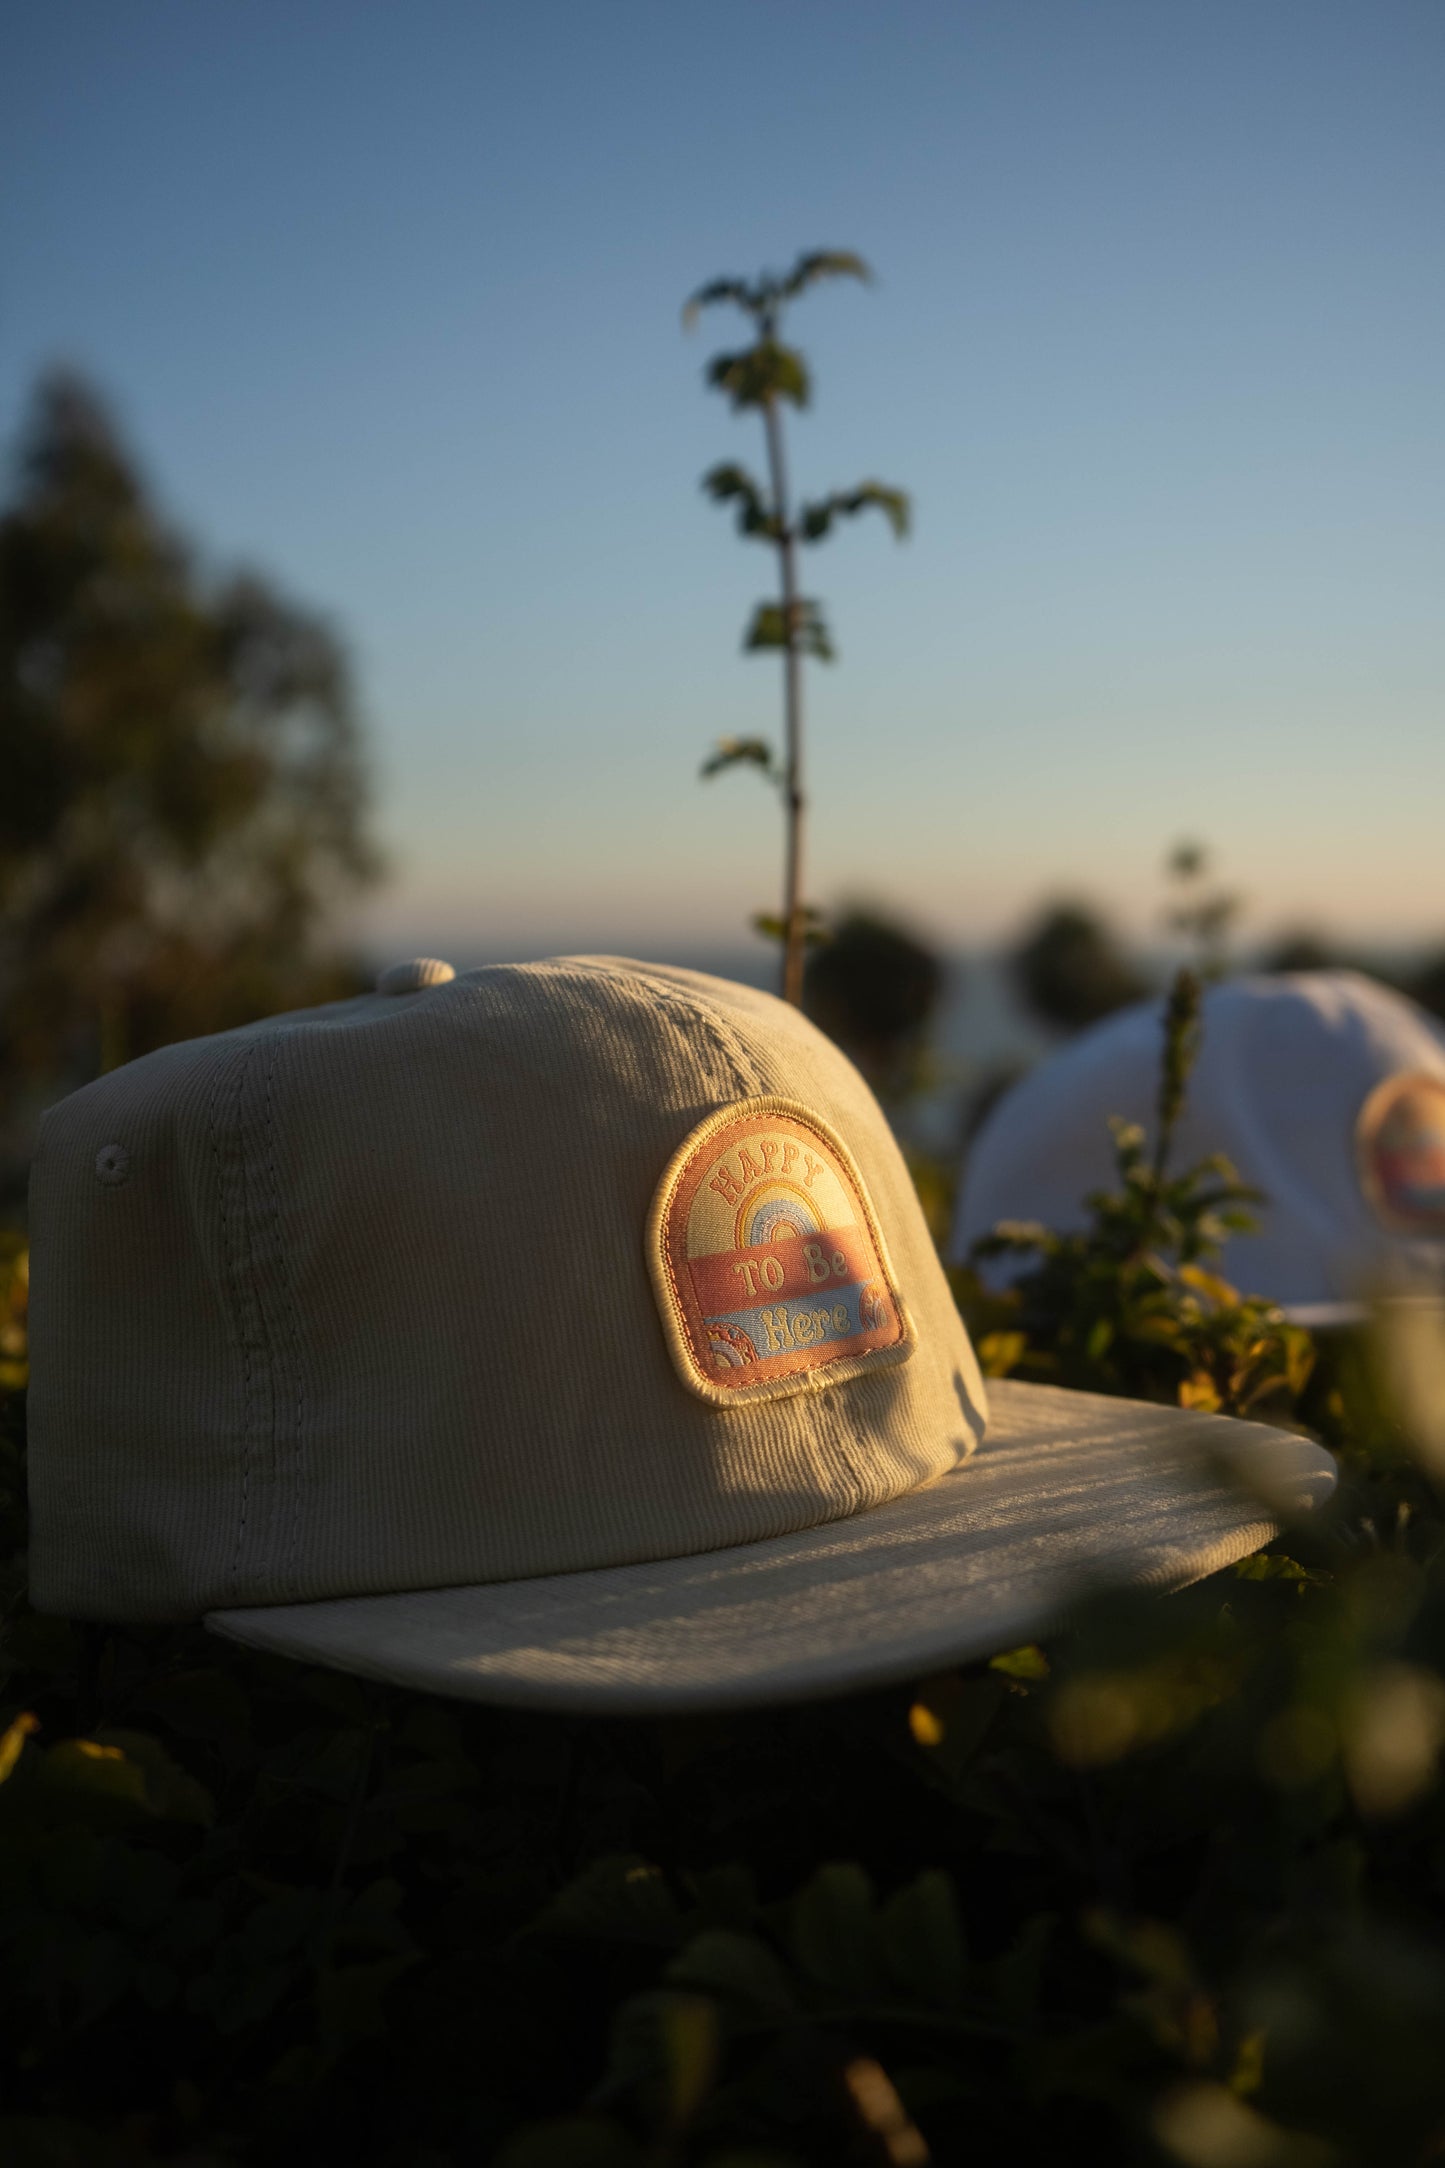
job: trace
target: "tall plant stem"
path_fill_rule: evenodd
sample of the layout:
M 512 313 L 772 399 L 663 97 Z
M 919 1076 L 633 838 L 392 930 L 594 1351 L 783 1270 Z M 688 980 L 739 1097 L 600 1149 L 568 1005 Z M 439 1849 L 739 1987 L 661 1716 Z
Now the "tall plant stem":
M 763 407 L 777 538 L 784 631 L 784 764 L 785 854 L 782 920 L 784 930 L 782 992 L 784 1000 L 801 1008 L 803 972 L 802 873 L 804 825 L 801 658 L 798 645 L 799 617 L 796 571 L 796 539 L 789 514 L 781 419 L 775 399 L 768 398 Z
M 1184 1107 L 1188 1083 L 1197 1058 L 1203 986 L 1197 973 L 1187 965 L 1180 967 L 1172 983 L 1166 1005 L 1163 1027 L 1164 1042 L 1157 1107 L 1157 1133 L 1151 1173 L 1156 1198 L 1162 1189 L 1175 1132 Z

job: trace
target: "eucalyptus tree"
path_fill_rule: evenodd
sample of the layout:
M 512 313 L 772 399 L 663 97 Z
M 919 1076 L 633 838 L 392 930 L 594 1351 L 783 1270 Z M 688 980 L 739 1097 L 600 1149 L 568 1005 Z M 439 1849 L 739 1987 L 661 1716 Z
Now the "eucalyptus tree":
M 164 520 L 102 401 L 82 380 L 58 373 L 39 384 L 0 512 L 0 1204 L 16 1125 L 29 1108 L 150 1047 L 355 990 L 358 969 L 329 933 L 333 909 L 378 869 L 368 818 L 365 762 L 347 656 L 329 626 L 254 574 L 215 578 Z
M 755 282 L 723 277 L 700 287 L 685 307 L 684 323 L 692 324 L 704 307 L 732 303 L 750 320 L 754 336 L 750 346 L 715 355 L 704 372 L 709 386 L 727 395 L 735 412 L 757 412 L 763 424 L 768 476 L 766 487 L 736 462 L 721 462 L 703 477 L 702 487 L 716 502 L 736 505 L 738 533 L 771 546 L 777 555 L 778 596 L 758 603 L 744 638 L 746 650 L 781 650 L 784 675 L 784 736 L 781 762 L 768 742 L 758 738 L 722 739 L 702 767 L 706 777 L 736 765 L 753 765 L 780 789 L 786 814 L 782 915 L 758 922 L 783 940 L 783 998 L 801 1006 L 804 947 L 813 914 L 801 903 L 806 799 L 803 751 L 802 658 L 830 661 L 834 652 L 821 605 L 799 593 L 798 548 L 824 541 L 837 521 L 874 507 L 883 513 L 899 540 L 909 531 L 909 500 L 904 492 L 873 481 L 792 507 L 782 417 L 786 402 L 801 410 L 810 401 L 810 376 L 803 355 L 781 341 L 785 309 L 812 285 L 838 276 L 870 281 L 868 266 L 852 252 L 819 251 L 802 254 L 786 276 L 762 275 Z

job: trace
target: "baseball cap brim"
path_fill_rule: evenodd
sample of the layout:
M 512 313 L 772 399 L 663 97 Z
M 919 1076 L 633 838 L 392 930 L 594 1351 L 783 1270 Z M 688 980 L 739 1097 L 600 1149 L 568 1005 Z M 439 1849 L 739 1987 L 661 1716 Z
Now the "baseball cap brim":
M 213 1612 L 207 1626 L 254 1647 L 416 1689 L 487 1702 L 578 1713 L 646 1715 L 791 1702 L 883 1685 L 997 1653 L 1031 1639 L 1064 1616 L 1089 1588 L 1109 1584 L 1163 1590 L 1187 1585 L 1249 1554 L 1329 1496 L 1337 1480 L 1332 1456 L 1309 1440 L 1260 1424 L 1007 1380 L 991 1384 L 988 1434 L 975 1456 L 935 1482 L 857 1515 L 783 1536 L 700 1554 L 502 1583 Z
M 1369 1317 L 1369 1306 L 1362 1301 L 1333 1300 L 1279 1305 L 1287 1321 L 1313 1332 L 1330 1332 L 1354 1329 L 1366 1323 Z

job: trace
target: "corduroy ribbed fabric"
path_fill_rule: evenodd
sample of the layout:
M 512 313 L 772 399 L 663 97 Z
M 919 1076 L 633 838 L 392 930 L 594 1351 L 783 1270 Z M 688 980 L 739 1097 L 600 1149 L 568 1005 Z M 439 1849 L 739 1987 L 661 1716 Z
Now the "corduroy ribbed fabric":
M 403 994 L 373 995 L 162 1050 L 98 1080 L 47 1115 L 33 1177 L 31 1462 L 33 1598 L 41 1609 L 94 1618 L 191 1618 L 218 1609 L 479 1584 L 673 1557 L 757 1541 L 863 1511 L 955 1468 L 983 1433 L 985 1392 L 902 1159 L 872 1094 L 846 1059 L 795 1011 L 765 995 L 699 974 L 588 958 L 480 970 Z M 690 1130 L 719 1107 L 774 1096 L 811 1108 L 848 1146 L 886 1241 L 914 1342 L 907 1361 L 773 1398 L 717 1408 L 688 1391 L 671 1363 L 643 1245 L 661 1175 Z

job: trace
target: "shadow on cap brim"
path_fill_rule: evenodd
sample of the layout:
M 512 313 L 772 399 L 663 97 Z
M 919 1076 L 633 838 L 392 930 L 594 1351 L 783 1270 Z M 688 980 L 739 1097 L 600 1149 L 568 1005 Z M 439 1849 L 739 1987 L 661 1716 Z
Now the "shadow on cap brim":
M 863 1513 L 790 1535 L 687 1557 L 496 1584 L 211 1613 L 209 1628 L 248 1645 L 416 1689 L 486 1702 L 578 1713 L 650 1715 L 784 1703 L 875 1687 L 997 1653 L 1034 1637 L 1100 1583 L 1164 1590 L 1189 1584 L 1247 1555 L 1333 1492 L 1333 1458 L 1314 1443 L 1268 1426 L 1041 1386 L 992 1383 L 988 1437 L 974 1457 L 934 1483 Z
M 1365 1324 L 1369 1317 L 1369 1306 L 1362 1301 L 1333 1300 L 1296 1304 L 1281 1304 L 1281 1310 L 1287 1321 L 1315 1332 L 1355 1329 Z

